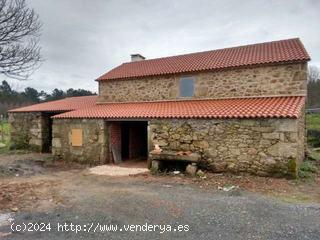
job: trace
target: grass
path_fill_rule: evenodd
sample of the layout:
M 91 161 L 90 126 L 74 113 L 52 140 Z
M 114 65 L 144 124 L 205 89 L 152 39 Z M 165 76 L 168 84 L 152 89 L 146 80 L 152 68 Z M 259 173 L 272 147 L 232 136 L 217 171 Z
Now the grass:
M 309 161 L 306 161 L 302 163 L 300 167 L 300 171 L 315 173 L 317 172 L 317 168 L 313 163 Z
M 299 177 L 302 179 L 313 179 L 316 174 L 320 171 L 319 164 L 320 166 L 320 152 L 314 151 L 316 150 L 312 147 L 316 147 L 320 145 L 320 140 L 318 136 L 318 132 L 320 132 L 320 114 L 316 113 L 312 114 L 306 114 L 306 127 L 309 133 L 307 138 L 309 147 L 308 156 L 305 160 L 301 165 L 299 169 Z
M 310 196 L 303 194 L 291 194 L 289 195 L 278 195 L 274 196 L 275 199 L 288 203 L 309 203 L 311 200 Z
M 320 166 L 320 152 L 312 150 L 308 153 L 308 159 L 309 161 L 313 161 L 319 164 Z
M 0 141 L 1 145 L 4 144 L 5 144 L 5 147 L 0 147 L 0 154 L 5 153 L 7 153 L 9 151 L 10 139 L 10 127 L 8 122 L 2 121 L 4 122 L 0 122 Z
M 308 154 L 308 156 L 302 164 L 300 165 L 298 175 L 299 173 L 299 177 L 303 179 L 313 179 L 315 175 L 319 172 L 320 157 L 320 153 L 313 150 L 314 149 L 309 149 Z
M 311 147 L 320 147 L 320 114 L 307 114 L 306 117 L 306 127 L 308 131 L 307 142 L 308 140 L 308 145 Z
M 320 130 L 320 114 L 307 114 L 306 117 L 306 125 L 308 130 Z
M 0 122 L 0 133 L 3 131 L 4 134 L 9 135 L 10 131 L 10 127 L 8 122 Z

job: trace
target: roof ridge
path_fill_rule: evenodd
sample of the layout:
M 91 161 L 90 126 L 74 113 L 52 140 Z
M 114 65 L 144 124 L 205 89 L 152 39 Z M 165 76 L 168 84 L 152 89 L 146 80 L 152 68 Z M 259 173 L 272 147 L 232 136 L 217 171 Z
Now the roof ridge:
M 142 61 L 128 62 L 124 62 L 120 65 L 119 66 L 127 64 L 134 64 L 151 61 L 154 60 L 158 60 L 165 59 L 169 58 L 180 57 L 197 54 L 206 53 L 217 51 L 228 50 L 252 46 L 257 46 L 265 44 L 269 44 L 281 42 L 286 41 L 295 40 L 299 41 L 302 46 L 303 46 L 301 40 L 300 42 L 300 38 L 296 37 L 297 38 L 291 38 L 279 40 L 268 41 L 250 44 L 246 44 L 233 47 L 225 47 L 211 50 L 207 50 L 194 52 L 184 54 L 180 54 L 163 57 L 159 57 L 148 59 L 146 59 Z
M 67 97 L 62 99 L 58 99 L 60 100 L 74 98 L 86 97 L 90 97 L 99 96 L 96 94 L 92 95 L 88 95 L 82 96 L 77 96 Z

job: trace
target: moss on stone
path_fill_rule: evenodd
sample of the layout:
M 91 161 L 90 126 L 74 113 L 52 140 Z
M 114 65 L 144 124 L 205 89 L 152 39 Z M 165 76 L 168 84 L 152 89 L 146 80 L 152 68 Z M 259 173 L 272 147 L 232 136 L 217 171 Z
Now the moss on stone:
M 10 150 L 18 150 L 22 149 L 25 150 L 29 148 L 28 142 L 22 141 L 14 141 L 16 142 L 12 142 L 9 147 Z
M 11 143 L 10 148 L 12 150 L 30 150 L 41 151 L 43 138 L 43 125 L 44 117 L 41 113 L 37 112 L 28 112 L 24 113 L 9 113 L 10 131 L 10 139 Z
M 290 159 L 287 164 L 288 168 L 288 175 L 294 178 L 297 178 L 298 176 L 298 170 L 297 163 L 296 159 Z
M 34 152 L 41 152 L 42 150 L 42 146 L 34 145 L 30 145 L 28 149 Z

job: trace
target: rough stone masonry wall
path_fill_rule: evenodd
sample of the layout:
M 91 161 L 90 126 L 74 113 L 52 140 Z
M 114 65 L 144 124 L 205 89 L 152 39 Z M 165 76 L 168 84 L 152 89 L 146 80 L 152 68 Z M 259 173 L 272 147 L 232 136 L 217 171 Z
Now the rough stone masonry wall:
M 67 161 L 72 161 L 80 163 L 95 165 L 102 164 L 108 162 L 108 128 L 107 124 L 104 120 L 92 119 L 54 119 L 53 124 L 53 129 L 52 152 L 55 157 L 63 159 Z M 83 129 L 83 146 L 72 146 L 71 141 L 71 133 L 72 129 Z
M 46 128 L 46 122 L 47 120 L 45 115 L 39 112 L 30 112 L 26 113 L 9 113 L 9 122 L 11 126 L 10 128 L 11 134 L 11 147 L 19 149 L 24 148 L 30 148 L 36 151 L 42 151 L 44 139 L 48 134 L 46 131 L 48 131 L 48 128 Z
M 307 63 L 297 63 L 295 64 L 290 64 L 270 66 L 265 66 L 218 71 L 206 72 L 201 72 L 187 75 L 195 77 L 195 94 L 194 98 L 198 99 L 205 98 L 228 98 L 233 97 L 256 96 L 285 95 L 306 95 L 307 73 Z M 171 100 L 179 98 L 179 81 L 181 77 L 186 75 L 169 75 L 153 77 L 137 78 L 123 80 L 108 80 L 99 82 L 99 95 L 98 102 L 114 102 L 137 101 Z
M 159 144 L 162 149 L 172 151 L 189 150 L 200 154 L 202 158 L 200 164 L 215 172 L 222 172 L 226 171 L 235 172 L 247 172 L 263 176 L 272 175 L 287 175 L 296 176 L 297 172 L 297 167 L 304 157 L 301 150 L 304 146 L 304 141 L 300 139 L 304 138 L 304 129 L 302 120 L 292 119 L 247 119 L 241 120 L 237 119 L 231 120 L 154 120 L 150 121 L 151 140 L 153 144 Z

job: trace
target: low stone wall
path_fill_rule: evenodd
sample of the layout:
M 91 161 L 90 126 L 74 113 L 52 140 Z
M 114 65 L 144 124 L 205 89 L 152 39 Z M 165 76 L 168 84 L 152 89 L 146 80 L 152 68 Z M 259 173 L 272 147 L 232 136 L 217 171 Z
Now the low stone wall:
M 304 121 L 300 119 L 248 119 L 240 120 L 236 119 L 224 120 L 152 120 L 150 123 L 150 136 L 152 144 L 159 144 L 162 149 L 172 151 L 189 150 L 201 155 L 201 165 L 215 172 L 222 172 L 226 171 L 237 172 L 247 172 L 263 176 L 272 175 L 287 175 L 296 176 L 298 166 L 304 156 L 304 146 L 305 140 L 304 135 Z
M 54 119 L 53 124 L 53 130 L 52 151 L 53 155 L 57 158 L 61 158 L 68 161 L 72 161 L 86 164 L 90 164 L 94 165 L 108 163 L 108 127 L 107 123 L 103 120 L 93 119 Z M 72 146 L 71 141 L 71 133 L 72 129 L 82 129 L 83 133 L 83 146 Z
M 26 148 L 30 148 L 36 151 L 42 151 L 44 139 L 48 136 L 48 128 L 44 127 L 47 125 L 46 122 L 47 120 L 45 115 L 39 112 L 28 112 L 26 113 L 9 113 L 9 119 L 11 135 L 11 148 L 17 149 Z

